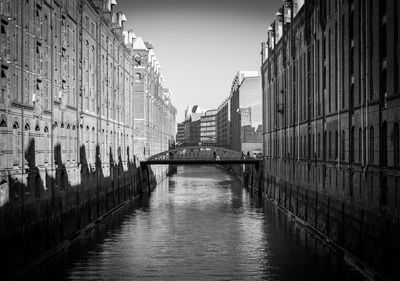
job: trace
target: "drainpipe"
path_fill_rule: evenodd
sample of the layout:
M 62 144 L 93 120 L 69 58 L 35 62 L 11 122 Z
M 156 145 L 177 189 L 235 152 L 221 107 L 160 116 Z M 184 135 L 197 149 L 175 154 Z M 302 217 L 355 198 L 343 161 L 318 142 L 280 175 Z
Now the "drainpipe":
M 23 178 L 25 171 L 25 167 L 24 146 L 24 136 L 25 132 L 24 123 L 24 106 L 22 106 L 21 109 L 21 143 L 21 148 L 22 156 L 21 154 L 22 159 L 21 164 L 22 171 L 21 173 L 22 178 Z M 24 56 L 22 52 L 21 61 L 21 66 L 22 64 L 21 71 L 21 102 L 24 103 Z M 23 20 L 22 25 L 21 36 L 21 40 L 22 50 L 24 47 L 24 26 L 25 22 L 24 13 L 24 8 L 22 3 L 21 8 L 21 15 Z M 24 198 L 24 190 L 22 190 L 22 198 Z M 23 199 L 22 202 L 23 204 Z
M 366 137 L 364 139 L 364 133 L 365 135 L 366 136 L 366 132 L 365 119 L 364 121 L 365 116 L 364 112 L 365 108 L 365 100 L 363 105 L 362 103 L 361 106 L 361 111 L 360 115 L 361 119 L 362 137 L 362 144 L 360 149 L 362 150 L 361 169 L 363 170 L 365 165 L 366 145 Z M 362 59 L 364 56 L 364 48 L 363 44 L 365 40 L 363 37 L 364 35 L 363 31 L 364 25 L 362 25 L 361 32 L 360 31 L 361 59 L 360 63 L 361 81 L 359 90 L 360 92 L 360 96 L 363 91 L 364 87 L 364 79 L 365 81 L 364 72 L 364 63 Z M 363 11 L 361 8 L 360 18 L 360 22 L 363 23 Z M 359 5 L 363 5 L 366 2 L 362 1 Z M 363 132 L 364 127 L 365 128 L 365 132 Z M 354 95 L 353 98 L 354 100 Z
M 342 68 L 341 60 L 343 55 L 343 53 L 338 60 L 338 70 L 337 74 L 338 84 L 337 94 L 338 96 L 337 101 L 338 99 L 337 116 L 337 123 L 338 135 L 337 139 L 335 134 L 335 144 L 336 142 L 338 147 L 334 148 L 336 149 L 338 153 L 337 158 L 337 163 L 339 169 L 340 167 L 340 149 L 339 151 L 340 145 L 340 134 L 341 136 L 340 127 L 340 108 L 343 103 L 342 100 L 341 86 L 341 82 L 343 83 L 340 78 L 339 76 L 342 72 L 341 68 Z M 341 21 L 341 5 L 339 2 L 339 7 L 337 16 L 338 18 L 338 26 L 339 30 L 338 33 L 339 35 L 342 28 L 341 29 L 343 23 Z M 342 43 L 340 39 L 338 38 L 339 39 L 337 43 L 338 45 Z M 341 49 L 342 48 L 337 48 L 337 50 Z
M 368 100 L 369 92 L 370 90 L 368 86 L 370 72 L 369 74 L 369 43 L 367 39 L 369 34 L 368 29 L 369 21 L 368 16 L 368 12 L 370 7 L 369 5 L 370 1 L 365 1 L 364 4 L 364 21 L 365 19 L 364 31 L 365 57 L 364 56 L 365 62 L 365 98 L 364 102 L 365 112 L 366 134 L 366 143 L 368 143 L 369 136 L 368 123 Z M 369 151 L 367 145 L 366 147 L 366 155 L 367 159 L 366 163 L 365 172 L 365 174 L 368 168 L 368 163 L 370 159 Z

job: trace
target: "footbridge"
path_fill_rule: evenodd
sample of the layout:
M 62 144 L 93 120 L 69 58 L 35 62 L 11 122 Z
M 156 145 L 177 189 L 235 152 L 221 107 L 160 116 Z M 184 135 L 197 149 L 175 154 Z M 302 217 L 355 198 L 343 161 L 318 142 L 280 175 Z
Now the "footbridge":
M 212 165 L 219 164 L 253 164 L 257 170 L 259 169 L 262 159 L 256 158 L 246 157 L 239 152 L 220 147 L 210 146 L 190 146 L 186 147 L 180 147 L 156 154 L 143 161 L 139 161 L 141 166 L 154 165 L 204 165 L 208 164 Z

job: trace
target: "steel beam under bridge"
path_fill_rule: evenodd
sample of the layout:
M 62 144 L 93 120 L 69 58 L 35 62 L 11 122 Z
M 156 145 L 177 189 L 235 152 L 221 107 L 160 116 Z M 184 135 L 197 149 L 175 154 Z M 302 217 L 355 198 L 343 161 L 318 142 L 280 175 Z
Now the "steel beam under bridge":
M 229 164 L 254 164 L 257 170 L 259 169 L 261 161 L 263 160 L 259 159 L 222 159 L 218 160 L 214 159 L 186 159 L 180 158 L 182 159 L 158 159 L 142 161 L 140 163 L 141 166 L 152 165 L 202 165 Z

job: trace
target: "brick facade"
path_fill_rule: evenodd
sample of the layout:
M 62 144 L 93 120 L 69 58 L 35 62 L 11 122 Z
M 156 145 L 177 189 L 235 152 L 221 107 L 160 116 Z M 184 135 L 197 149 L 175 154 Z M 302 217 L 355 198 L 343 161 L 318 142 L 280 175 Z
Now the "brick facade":
M 0 0 L 0 229 L 1 253 L 14 253 L 8 256 L 0 255 L 1 263 L 10 270 L 21 262 L 21 257 L 27 260 L 40 254 L 128 199 L 141 193 L 141 171 L 136 166 L 135 161 L 140 155 L 135 139 L 137 125 L 135 111 L 145 106 L 136 94 L 139 90 L 137 81 L 145 81 L 150 97 L 146 99 L 147 116 L 143 116 L 143 124 L 148 124 L 145 137 L 149 155 L 167 149 L 174 139 L 176 110 L 171 103 L 169 90 L 162 87 L 160 73 L 154 74 L 154 67 L 145 68 L 146 77 L 137 78 L 142 72 L 135 60 L 133 47 L 136 39 L 132 31 L 125 31 L 123 27 L 126 20 L 124 14 L 115 12 L 114 0 Z M 151 178 L 161 177 L 164 167 L 150 171 Z
M 395 234 L 386 228 L 398 225 L 400 220 L 400 151 L 399 147 L 400 95 L 398 82 L 400 78 L 399 60 L 399 1 L 394 0 L 366 1 L 356 0 L 338 1 L 294 1 L 298 10 L 293 18 L 288 11 L 290 6 L 281 8 L 269 29 L 267 42 L 262 44 L 263 111 L 265 170 L 268 194 L 297 215 L 304 218 L 321 231 L 372 265 L 387 269 L 385 273 L 390 277 L 396 264 L 388 259 L 388 252 L 383 250 L 384 240 L 392 246 L 396 243 L 386 236 Z M 310 209 L 300 209 L 293 197 L 298 193 L 308 196 L 306 201 L 322 211 L 310 215 Z M 373 229 L 378 232 L 370 236 L 365 234 L 363 227 Z M 343 215 L 343 219 L 333 216 L 334 211 Z M 371 225 L 389 223 L 376 229 Z M 356 235 L 366 235 L 363 240 Z M 360 253 L 360 245 L 365 248 Z

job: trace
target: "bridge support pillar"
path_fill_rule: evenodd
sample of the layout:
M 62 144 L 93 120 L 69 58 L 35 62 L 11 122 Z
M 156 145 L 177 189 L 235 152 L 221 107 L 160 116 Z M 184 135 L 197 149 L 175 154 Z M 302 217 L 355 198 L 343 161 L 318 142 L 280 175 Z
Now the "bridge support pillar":
M 147 183 L 147 192 L 149 195 L 151 191 L 151 187 L 150 174 L 148 165 L 143 166 L 145 167 L 146 178 L 147 180 L 146 179 Z

